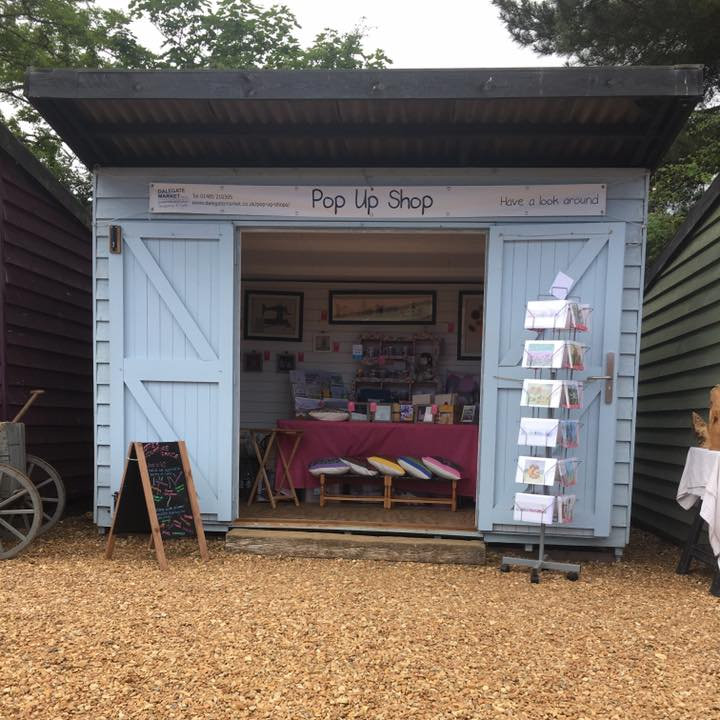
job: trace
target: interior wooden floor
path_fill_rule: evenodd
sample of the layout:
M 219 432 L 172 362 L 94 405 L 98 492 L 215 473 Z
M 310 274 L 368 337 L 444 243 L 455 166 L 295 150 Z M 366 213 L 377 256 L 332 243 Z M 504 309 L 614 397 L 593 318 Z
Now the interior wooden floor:
M 399 506 L 386 510 L 380 505 L 347 502 L 339 503 L 328 503 L 323 509 L 316 503 L 301 504 L 298 508 L 293 502 L 281 501 L 274 510 L 268 502 L 256 502 L 249 506 L 245 503 L 241 504 L 239 517 L 232 523 L 236 527 L 312 529 L 349 529 L 403 532 L 408 531 L 431 534 L 454 533 L 475 533 L 475 509 L 471 506 L 458 508 L 455 513 L 444 507 L 412 506 Z

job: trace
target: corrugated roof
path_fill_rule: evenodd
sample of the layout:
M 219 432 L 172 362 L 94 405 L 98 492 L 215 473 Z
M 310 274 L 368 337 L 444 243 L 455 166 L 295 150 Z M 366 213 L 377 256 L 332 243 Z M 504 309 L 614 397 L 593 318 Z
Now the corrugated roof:
M 691 67 L 319 71 L 118 71 L 70 70 L 29 71 L 26 81 L 26 96 L 87 165 L 146 166 L 536 166 L 655 167 L 702 94 L 702 68 Z

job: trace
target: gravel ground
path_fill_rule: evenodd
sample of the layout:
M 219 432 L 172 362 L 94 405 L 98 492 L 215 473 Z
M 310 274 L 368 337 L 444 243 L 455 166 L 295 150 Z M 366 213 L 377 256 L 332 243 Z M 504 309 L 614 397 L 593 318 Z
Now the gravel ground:
M 220 541 L 210 541 L 211 562 L 204 566 L 191 542 L 167 543 L 170 571 L 161 573 L 142 539 L 119 540 L 113 562 L 102 559 L 103 542 L 87 519 L 69 520 L 17 559 L 0 563 L 0 719 L 110 719 L 361 718 L 406 719 L 485 718 L 720 719 L 720 600 L 707 594 L 709 575 L 675 576 L 678 550 L 642 533 L 635 534 L 625 561 L 616 564 L 588 563 L 576 584 L 558 575 L 544 576 L 540 585 L 530 585 L 526 573 L 499 574 L 494 556 L 484 568 L 337 560 L 281 559 L 225 554 Z

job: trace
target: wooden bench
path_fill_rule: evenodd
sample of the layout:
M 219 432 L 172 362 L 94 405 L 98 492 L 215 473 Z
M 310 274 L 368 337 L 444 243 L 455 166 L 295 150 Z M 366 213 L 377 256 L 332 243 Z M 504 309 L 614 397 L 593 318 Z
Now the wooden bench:
M 433 476 L 432 480 L 424 481 L 428 483 L 450 483 L 450 495 L 446 497 L 413 496 L 411 497 L 397 497 L 393 496 L 392 478 L 390 478 L 389 499 L 389 507 L 392 508 L 393 504 L 410 504 L 433 505 L 448 505 L 454 513 L 457 509 L 457 489 L 458 479 L 451 479 L 441 478 L 437 476 Z
M 330 475 L 321 474 L 319 478 L 320 480 L 320 507 L 324 507 L 327 501 L 341 501 L 376 503 L 382 503 L 385 509 L 390 509 L 391 477 L 387 475 L 365 476 L 352 474 Z M 339 494 L 328 494 L 326 491 L 326 484 L 337 484 L 342 485 L 349 482 L 361 482 L 365 484 L 383 484 L 383 495 L 358 495 L 338 493 Z

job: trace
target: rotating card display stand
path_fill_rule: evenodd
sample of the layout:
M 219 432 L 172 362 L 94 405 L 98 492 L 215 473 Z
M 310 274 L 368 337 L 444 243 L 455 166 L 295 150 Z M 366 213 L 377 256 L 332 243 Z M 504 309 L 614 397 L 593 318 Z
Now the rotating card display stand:
M 578 446 L 580 421 L 570 419 L 570 410 L 582 408 L 582 384 L 573 379 L 575 370 L 582 370 L 585 346 L 577 342 L 577 332 L 586 330 L 591 309 L 575 299 L 558 300 L 540 296 L 537 301 L 529 302 L 526 311 L 525 328 L 537 332 L 536 340 L 526 341 L 523 356 L 523 366 L 532 369 L 534 377 L 523 381 L 522 404 L 532 411 L 530 418 L 522 418 L 517 444 L 530 446 L 532 453 L 518 458 L 516 483 L 526 485 L 526 491 L 515 493 L 514 521 L 539 523 L 538 557 L 534 558 L 503 556 L 500 567 L 501 572 L 509 572 L 512 566 L 530 567 L 530 582 L 539 583 L 541 570 L 564 572 L 568 580 L 578 580 L 581 569 L 579 564 L 551 561 L 545 555 L 545 537 L 547 524 L 564 524 L 571 522 L 575 501 L 575 495 L 566 495 L 564 491 L 575 485 L 579 459 L 568 456 L 568 449 Z

